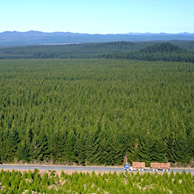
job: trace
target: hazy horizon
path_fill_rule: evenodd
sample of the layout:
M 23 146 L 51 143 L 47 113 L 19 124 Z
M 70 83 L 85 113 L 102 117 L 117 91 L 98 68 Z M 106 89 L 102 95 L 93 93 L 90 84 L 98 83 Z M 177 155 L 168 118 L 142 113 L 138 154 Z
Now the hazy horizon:
M 90 33 L 84 32 L 86 33 L 77 32 L 61 31 L 53 31 L 49 32 L 45 31 L 34 30 L 22 31 L 12 30 L 14 31 L 4 31 L 0 32 L 1 33 L 12 32 L 12 33 L 16 32 L 21 33 L 33 32 L 48 33 L 52 34 L 53 33 L 68 33 L 77 34 L 75 33 L 80 34 L 86 34 L 90 35 L 95 34 L 104 35 L 108 35 L 110 34 L 115 35 L 119 34 L 119 35 L 136 34 L 134 35 L 138 34 L 136 35 L 141 34 L 173 34 L 171 35 L 175 34 L 173 35 L 180 34 L 194 34 L 194 33 L 190 32 L 182 32 L 172 33 L 160 32 L 156 33 L 148 32 L 135 32 L 119 33 L 109 33 L 105 34 L 99 33 Z

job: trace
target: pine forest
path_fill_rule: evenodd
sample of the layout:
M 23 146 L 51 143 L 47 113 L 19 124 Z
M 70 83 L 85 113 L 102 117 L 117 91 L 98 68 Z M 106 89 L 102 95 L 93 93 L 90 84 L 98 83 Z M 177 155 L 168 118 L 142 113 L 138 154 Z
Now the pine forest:
M 91 58 L 89 59 L 8 59 L 0 60 L 0 163 L 23 162 L 27 163 L 40 162 L 46 162 L 60 164 L 99 165 L 122 165 L 125 157 L 129 162 L 136 161 L 144 161 L 148 167 L 151 162 L 167 162 L 193 165 L 194 155 L 194 63 L 163 61 L 148 61 L 117 59 L 107 59 Z M 146 185 L 146 181 L 156 178 L 149 174 L 135 176 L 122 174 L 119 181 L 123 181 L 121 185 L 123 191 L 127 186 L 123 183 L 134 179 L 141 184 Z M 26 176 L 39 176 L 37 175 L 29 175 L 13 174 L 1 172 L 1 183 L 5 182 L 6 188 L 11 186 L 8 179 L 13 176 L 19 177 L 14 181 L 20 181 L 21 186 L 27 184 L 25 180 Z M 94 188 L 98 187 L 98 182 L 106 178 L 108 183 L 114 176 L 118 179 L 118 175 L 103 175 L 98 180 L 93 176 Z M 166 175 L 157 175 L 158 179 L 167 181 L 170 178 Z M 67 178 L 73 184 L 74 179 L 80 178 L 75 174 Z M 53 181 L 46 177 L 45 185 Z M 110 186 L 106 183 L 101 189 L 105 190 Z M 181 183 L 189 182 L 185 176 Z M 172 182 L 172 189 L 175 181 L 179 184 L 178 178 Z M 90 175 L 83 175 L 85 180 Z M 41 180 L 40 176 L 37 180 L 38 184 Z M 188 188 L 180 186 L 183 190 Z M 143 179 L 148 175 L 149 179 Z M 79 187 L 83 187 L 83 181 Z M 115 187 L 118 183 L 114 181 Z M 166 181 L 163 185 L 165 188 Z

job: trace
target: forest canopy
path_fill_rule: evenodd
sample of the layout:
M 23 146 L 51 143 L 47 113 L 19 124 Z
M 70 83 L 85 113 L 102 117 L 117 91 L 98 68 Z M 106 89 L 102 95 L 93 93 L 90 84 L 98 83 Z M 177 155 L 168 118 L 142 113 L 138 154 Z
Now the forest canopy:
M 194 41 L 179 41 L 161 42 L 157 41 L 143 42 L 127 42 L 121 41 L 123 42 L 94 43 L 75 44 L 57 45 L 44 45 L 36 46 L 16 47 L 0 48 L 0 59 L 19 59 L 48 58 L 61 58 L 70 59 L 93 58 L 103 58 L 128 59 L 132 59 L 150 61 L 167 61 L 190 62 L 194 62 Z
M 115 165 L 124 163 L 124 157 L 128 158 L 128 162 L 137 161 L 145 161 L 147 166 L 151 162 L 177 162 L 191 164 L 194 157 L 194 63 L 153 61 L 153 62 L 133 60 L 113 59 L 16 59 L 12 60 L 0 60 L 0 162 L 5 163 L 20 161 L 26 162 L 49 161 L 58 163 L 79 164 L 98 164 Z

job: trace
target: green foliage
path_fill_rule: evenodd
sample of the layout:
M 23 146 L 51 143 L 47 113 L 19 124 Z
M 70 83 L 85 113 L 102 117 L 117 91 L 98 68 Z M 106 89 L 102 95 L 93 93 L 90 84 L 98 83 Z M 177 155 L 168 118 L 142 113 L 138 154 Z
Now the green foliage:
M 140 52 L 145 53 L 158 53 L 156 52 L 165 53 L 185 53 L 186 51 L 186 50 L 181 48 L 178 46 L 171 44 L 167 42 L 163 43 L 157 44 L 156 45 L 152 45 L 140 50 Z
M 152 42 L 124 42 L 119 42 L 97 43 L 78 44 L 62 45 L 33 46 L 21 47 L 4 48 L 0 48 L 0 59 L 14 59 L 25 58 L 23 59 L 30 58 L 85 58 L 98 57 L 98 55 L 110 53 L 130 51 L 135 51 L 143 48 L 147 46 L 147 45 L 151 45 L 154 43 Z
M 161 138 L 160 137 L 154 140 L 154 142 L 152 155 L 151 158 L 152 156 L 152 161 L 159 162 L 166 162 L 166 153 L 167 149 L 165 141 Z
M 122 41 L 120 42 L 94 43 L 81 44 L 61 45 L 34 46 L 4 48 L 0 48 L 0 59 L 30 59 L 34 58 L 36 59 L 40 58 L 44 59 L 46 58 L 50 59 L 57 58 L 76 59 L 87 58 L 104 58 L 111 59 L 109 58 L 126 59 L 131 59 L 151 61 L 165 61 L 194 62 L 194 52 L 193 54 L 194 46 L 194 41 L 180 41 L 160 42 L 156 41 L 148 42 L 150 41 L 142 42 L 126 42 Z
M 48 175 L 49 174 L 45 173 L 42 178 L 42 184 L 45 185 L 49 185 L 48 179 Z
M 144 161 L 148 166 L 150 162 L 173 162 L 190 163 L 194 157 L 194 134 L 193 130 L 194 122 L 194 103 L 193 99 L 194 93 L 194 65 L 190 63 L 168 62 L 147 62 L 130 60 L 82 59 L 76 60 L 54 59 L 41 59 L 21 60 L 0 60 L 0 144 L 1 148 L 0 157 L 0 162 L 4 163 L 13 161 L 38 162 L 51 161 L 64 163 L 93 164 L 119 165 L 124 162 L 124 157 L 128 158 L 129 162 L 136 161 Z M 33 180 L 36 176 L 32 173 L 29 178 Z

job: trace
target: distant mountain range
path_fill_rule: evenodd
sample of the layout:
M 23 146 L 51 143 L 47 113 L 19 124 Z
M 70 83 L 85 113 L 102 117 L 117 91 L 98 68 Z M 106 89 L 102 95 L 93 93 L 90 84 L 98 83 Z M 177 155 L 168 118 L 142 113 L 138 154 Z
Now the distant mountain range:
M 81 33 L 61 32 L 57 32 L 49 33 L 37 31 L 18 32 L 16 31 L 7 31 L 0 33 L 0 47 L 15 46 L 38 45 L 68 44 L 81 43 L 89 43 L 94 42 L 92 43 L 103 42 L 126 41 L 136 42 L 139 41 L 160 41 L 181 40 L 194 40 L 194 33 L 179 33 L 175 34 L 159 33 L 138 33 L 116 34 L 87 34 Z

